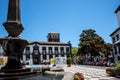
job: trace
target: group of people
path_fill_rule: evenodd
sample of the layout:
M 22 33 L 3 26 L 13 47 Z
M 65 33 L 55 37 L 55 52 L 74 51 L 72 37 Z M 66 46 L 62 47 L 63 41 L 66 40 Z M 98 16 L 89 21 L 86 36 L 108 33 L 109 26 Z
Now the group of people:
M 110 54 L 106 57 L 102 55 L 97 56 L 93 56 L 90 54 L 85 54 L 87 55 L 83 56 L 83 62 L 79 64 L 91 65 L 100 66 L 114 66 L 114 58 L 112 54 Z
M 32 65 L 33 63 L 34 62 L 30 59 L 26 59 L 28 60 L 23 61 L 25 60 L 21 60 L 22 65 Z

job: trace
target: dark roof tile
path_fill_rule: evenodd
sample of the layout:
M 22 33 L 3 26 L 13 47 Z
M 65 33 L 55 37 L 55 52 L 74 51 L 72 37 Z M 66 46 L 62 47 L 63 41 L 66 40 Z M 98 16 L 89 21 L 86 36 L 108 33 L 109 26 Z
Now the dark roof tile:
M 120 4 L 117 9 L 116 8 L 115 12 L 116 14 L 119 10 L 120 12 Z

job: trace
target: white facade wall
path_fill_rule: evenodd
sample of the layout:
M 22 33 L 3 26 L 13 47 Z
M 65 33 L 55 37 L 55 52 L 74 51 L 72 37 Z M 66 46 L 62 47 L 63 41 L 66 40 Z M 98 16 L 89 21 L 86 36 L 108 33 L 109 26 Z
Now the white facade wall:
M 52 49 L 54 54 L 55 54 L 55 47 L 53 45 Z
M 30 59 L 32 59 L 32 55 L 30 55 Z
M 52 52 L 55 53 L 55 47 L 58 47 L 58 52 L 61 53 L 60 48 L 63 47 L 64 49 L 65 54 L 66 52 L 66 48 L 70 46 L 65 46 L 53 45 L 36 45 L 39 46 L 39 50 L 41 54 L 42 52 L 42 47 L 46 47 L 46 53 L 49 53 L 49 47 L 52 47 Z M 31 45 L 27 46 L 30 47 L 30 53 L 33 53 L 33 46 L 35 45 Z M 25 54 L 25 49 L 24 52 Z M 68 49 L 70 50 L 70 48 Z M 71 51 L 69 51 L 69 52 L 70 52 Z
M 117 14 L 117 18 L 119 27 L 120 27 L 120 11 L 119 11 L 115 14 Z
M 64 53 L 64 57 L 67 57 L 66 49 L 69 47 L 69 53 L 70 51 L 70 46 L 68 45 L 46 45 L 48 44 L 44 45 L 38 44 L 37 45 L 39 48 L 40 55 L 38 56 L 41 62 L 42 61 L 49 61 L 51 57 L 55 58 L 56 56 L 57 55 L 59 57 L 61 57 L 62 51 L 61 53 L 61 49 L 60 51 L 61 47 L 63 47 Z M 35 44 L 30 45 L 32 44 L 25 46 L 30 48 L 30 59 L 31 59 L 35 58 L 33 56 L 33 46 L 34 48 Z M 25 52 L 26 48 L 25 47 L 24 52 L 23 61 L 24 59 L 25 61 L 27 56 L 25 54 L 26 50 Z M 46 49 L 46 53 L 45 56 L 42 50 L 43 47 L 47 48 Z M 58 49 L 58 55 L 55 53 L 55 47 L 59 48 Z M 49 47 L 53 48 L 52 49 L 52 53 L 49 53 Z M 51 56 L 50 58 L 50 54 L 52 54 Z M 46 55 L 46 59 L 44 58 Z M 43 56 L 44 56 L 44 57 L 43 58 Z M 34 61 L 34 60 L 33 59 L 33 61 Z
M 4 52 L 2 46 L 0 44 L 0 54 L 1 56 Z
M 43 55 L 40 56 L 41 61 L 43 61 Z
M 29 45 L 28 47 L 30 47 L 30 54 L 32 54 L 33 50 L 33 45 Z
M 111 36 L 112 40 L 113 47 L 114 55 L 114 60 L 117 61 L 118 60 L 118 56 L 120 56 L 119 50 L 119 46 L 115 44 L 119 41 L 120 41 L 120 30 L 119 30 L 116 32 Z M 116 35 L 119 35 L 119 39 L 118 41 Z M 116 47 L 116 51 L 117 49 L 116 53 L 117 52 L 115 55 L 115 51 L 114 47 Z M 113 38 L 115 38 L 115 42 L 113 44 Z
M 26 55 L 23 55 L 23 61 L 26 61 Z
M 67 57 L 66 49 L 69 47 L 69 52 L 72 52 L 70 51 L 70 46 L 69 45 L 57 45 L 56 43 L 55 45 L 47 45 L 47 44 L 46 45 L 40 45 L 40 44 L 37 44 L 38 47 L 39 47 L 39 52 L 40 52 L 40 55 L 36 54 L 33 55 L 33 51 L 34 49 L 33 48 L 36 44 L 31 44 L 26 46 L 27 47 L 31 48 L 29 50 L 30 51 L 30 54 L 26 54 L 26 48 L 24 49 L 24 51 L 23 51 L 23 59 L 21 60 L 26 61 L 29 58 L 30 60 L 33 60 L 34 63 L 34 58 L 38 57 L 39 59 L 38 60 L 42 62 L 42 61 L 49 61 L 52 56 L 54 59 L 55 57 L 61 57 L 63 55 L 64 57 Z M 47 54 L 43 55 L 42 50 L 43 47 L 46 47 L 46 52 Z M 49 47 L 52 47 L 52 55 L 49 55 Z M 55 53 L 55 47 L 57 47 L 58 48 L 58 55 Z M 3 55 L 4 51 L 2 50 L 2 46 L 0 46 L 0 53 L 2 53 Z M 62 46 L 64 51 L 64 56 L 61 51 L 60 48 L 61 49 Z M 46 59 L 44 58 L 46 56 Z M 62 55 L 61 54 L 62 54 Z M 71 55 L 71 54 L 70 54 Z M 40 62 L 39 63 L 40 63 Z
M 117 38 L 116 35 L 119 35 L 119 41 L 120 39 L 120 30 L 118 30 L 118 31 L 114 33 L 111 37 L 113 45 L 116 43 L 113 43 L 113 38 L 115 38 L 115 42 L 117 42 Z

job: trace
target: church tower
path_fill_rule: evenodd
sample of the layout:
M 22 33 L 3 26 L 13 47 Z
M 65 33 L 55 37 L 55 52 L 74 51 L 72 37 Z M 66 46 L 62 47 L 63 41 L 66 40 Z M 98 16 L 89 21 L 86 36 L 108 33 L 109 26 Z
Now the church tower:
M 48 34 L 47 39 L 48 37 L 48 42 L 60 42 L 60 37 L 59 33 L 53 32 L 52 32 Z

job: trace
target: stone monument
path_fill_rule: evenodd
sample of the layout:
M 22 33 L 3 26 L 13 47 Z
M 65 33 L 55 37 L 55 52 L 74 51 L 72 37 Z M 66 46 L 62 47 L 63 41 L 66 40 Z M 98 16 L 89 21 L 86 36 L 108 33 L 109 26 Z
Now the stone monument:
M 8 13 L 7 17 L 7 21 L 4 23 L 3 24 L 3 25 L 8 33 L 8 36 L 5 38 L 1 38 L 0 41 L 1 45 L 3 45 L 3 49 L 6 56 L 8 56 L 8 61 L 6 65 L 7 66 L 2 67 L 2 69 L 18 69 L 22 67 L 20 61 L 20 59 L 22 55 L 24 48 L 28 42 L 27 41 L 20 38 L 19 36 L 22 31 L 23 31 L 23 27 L 21 23 L 20 16 L 20 0 L 9 0 Z
M 7 21 L 4 23 L 3 24 L 9 35 L 8 36 L 14 37 L 18 37 L 23 30 L 24 29 L 21 23 L 20 14 L 20 0 L 9 0 L 8 13 L 7 17 Z

